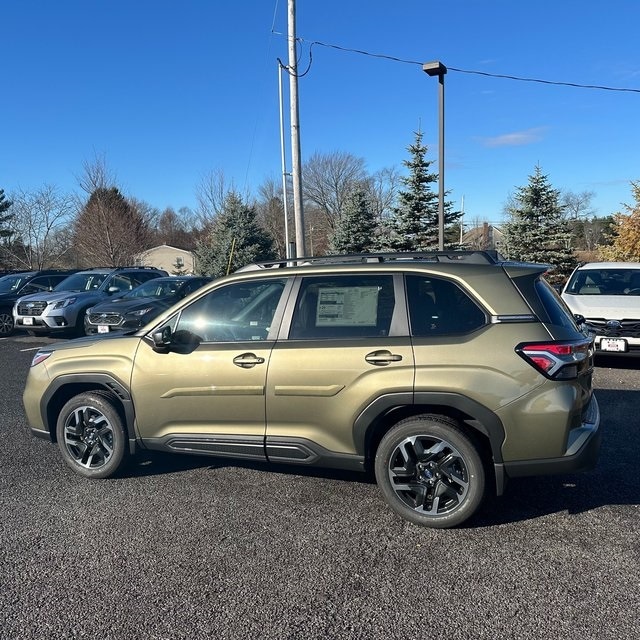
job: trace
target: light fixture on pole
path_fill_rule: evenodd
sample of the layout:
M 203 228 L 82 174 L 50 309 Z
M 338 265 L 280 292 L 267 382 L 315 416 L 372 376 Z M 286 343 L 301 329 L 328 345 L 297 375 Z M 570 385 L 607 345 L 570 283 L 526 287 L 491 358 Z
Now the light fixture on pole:
M 444 250 L 444 150 L 444 77 L 447 72 L 447 68 L 439 61 L 423 63 L 423 71 L 430 76 L 438 76 L 439 82 L 439 193 L 438 216 L 438 247 L 440 251 Z

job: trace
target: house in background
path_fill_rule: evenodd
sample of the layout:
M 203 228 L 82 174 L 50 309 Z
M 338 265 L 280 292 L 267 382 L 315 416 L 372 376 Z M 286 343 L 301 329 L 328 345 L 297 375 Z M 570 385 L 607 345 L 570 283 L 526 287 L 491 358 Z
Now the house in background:
M 195 274 L 195 256 L 191 251 L 164 244 L 145 251 L 140 254 L 136 257 L 136 263 L 141 266 L 150 266 L 163 269 L 171 275 L 178 274 Z
M 479 250 L 492 250 L 499 249 L 504 235 L 500 229 L 486 222 L 471 229 L 464 233 L 462 240 L 462 245 L 470 249 Z

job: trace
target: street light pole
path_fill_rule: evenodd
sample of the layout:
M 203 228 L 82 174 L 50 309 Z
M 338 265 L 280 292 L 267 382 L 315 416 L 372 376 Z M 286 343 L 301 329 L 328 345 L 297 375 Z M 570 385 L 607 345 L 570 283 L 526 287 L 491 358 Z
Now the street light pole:
M 423 63 L 423 71 L 430 76 L 438 76 L 439 82 L 439 193 L 438 216 L 438 247 L 440 251 L 444 250 L 444 170 L 445 172 L 444 163 L 444 77 L 447 72 L 447 68 L 439 61 Z

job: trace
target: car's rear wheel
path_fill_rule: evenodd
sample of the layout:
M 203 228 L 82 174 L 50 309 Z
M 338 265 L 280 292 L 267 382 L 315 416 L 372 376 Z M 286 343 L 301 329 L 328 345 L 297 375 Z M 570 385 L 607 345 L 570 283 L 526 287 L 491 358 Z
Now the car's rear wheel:
M 59 447 L 65 462 L 80 475 L 92 478 L 106 478 L 115 474 L 123 465 L 126 455 L 126 435 L 122 419 L 113 404 L 104 396 L 98 393 L 84 393 L 74 397 L 65 404 L 58 417 L 56 434 Z
M 464 522 L 476 512 L 483 500 L 485 488 L 485 473 L 483 464 L 477 448 L 473 441 L 456 422 L 444 416 L 432 415 L 422 415 L 405 419 L 393 427 L 383 438 L 377 450 L 375 461 L 375 473 L 377 482 L 387 502 L 395 512 L 405 519 L 422 526 L 437 528 L 446 528 L 456 526 Z
M 0 337 L 6 337 L 12 334 L 15 330 L 13 317 L 11 312 L 4 311 L 0 311 Z

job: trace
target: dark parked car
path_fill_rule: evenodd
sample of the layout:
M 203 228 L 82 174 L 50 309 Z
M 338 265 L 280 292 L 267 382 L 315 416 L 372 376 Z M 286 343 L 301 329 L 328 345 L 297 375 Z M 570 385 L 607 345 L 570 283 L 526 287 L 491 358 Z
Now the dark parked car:
M 145 325 L 151 320 L 177 302 L 212 280 L 208 277 L 190 276 L 159 277 L 137 287 L 119 298 L 107 300 L 87 310 L 85 318 L 85 331 L 86 335 L 118 331 L 135 330 Z
M 5 337 L 11 335 L 15 329 L 12 312 L 12 308 L 19 297 L 40 292 L 50 292 L 58 284 L 70 275 L 74 271 L 64 270 L 39 270 L 37 271 L 18 271 L 9 273 L 0 277 L 0 337 Z

